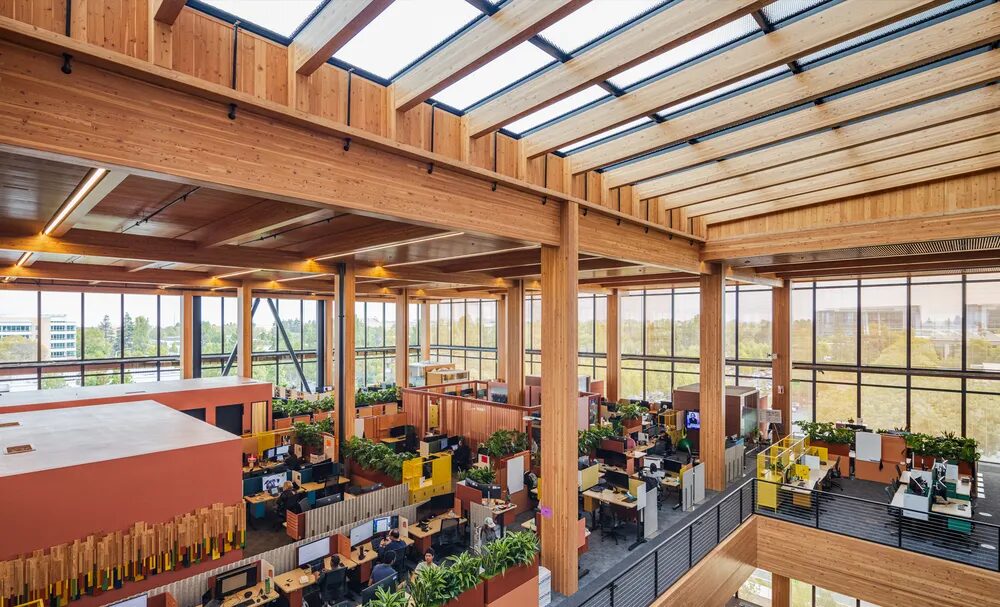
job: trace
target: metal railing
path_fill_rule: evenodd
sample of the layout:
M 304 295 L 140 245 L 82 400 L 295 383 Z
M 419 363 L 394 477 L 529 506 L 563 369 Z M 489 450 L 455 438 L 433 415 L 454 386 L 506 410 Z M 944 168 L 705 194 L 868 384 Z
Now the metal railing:
M 777 493 L 777 508 L 755 506 L 756 514 L 807 526 L 829 532 L 994 571 L 1000 571 L 1000 526 L 973 519 L 890 506 L 887 500 L 877 501 L 841 494 L 835 488 L 830 491 L 809 491 L 799 488 L 795 492 L 779 489 Z M 756 483 L 774 485 L 767 481 L 755 480 Z
M 656 539 L 646 546 L 638 560 L 629 565 L 615 577 L 603 585 L 583 589 L 561 603 L 561 607 L 645 607 L 663 593 L 742 524 L 753 515 L 755 486 L 752 479 L 747 481 L 670 535 Z
M 759 507 L 756 499 L 759 483 L 774 484 L 751 478 L 667 537 L 655 539 L 638 558 L 606 583 L 584 588 L 561 603 L 561 607 L 645 607 L 666 591 L 745 521 L 755 514 L 799 524 L 834 533 L 994 571 L 1000 571 L 1000 526 L 975 520 L 934 513 L 926 513 L 894 507 L 889 504 L 827 491 L 777 490 L 777 508 Z M 926 515 L 926 520 L 914 516 Z

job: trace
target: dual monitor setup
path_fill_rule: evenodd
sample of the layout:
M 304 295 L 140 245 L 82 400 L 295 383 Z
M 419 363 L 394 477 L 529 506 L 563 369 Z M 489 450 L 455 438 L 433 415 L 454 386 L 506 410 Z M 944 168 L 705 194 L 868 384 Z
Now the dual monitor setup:
M 292 480 L 288 471 L 283 471 L 259 476 L 253 476 L 244 479 L 244 495 L 254 495 L 261 492 L 265 492 L 276 495 L 280 492 L 285 482 Z M 321 483 L 332 477 L 339 477 L 341 473 L 341 467 L 339 463 L 328 460 L 303 468 L 299 473 L 303 482 L 312 482 Z M 279 448 L 287 449 L 287 445 Z
M 379 517 L 356 526 L 351 529 L 349 536 L 351 547 L 355 548 L 369 541 L 374 537 L 379 537 L 383 536 L 399 526 L 399 520 L 398 516 L 386 516 Z
M 470 479 L 466 479 L 465 482 L 466 486 L 480 491 L 484 499 L 501 499 L 502 488 L 499 485 L 493 484 L 478 483 Z

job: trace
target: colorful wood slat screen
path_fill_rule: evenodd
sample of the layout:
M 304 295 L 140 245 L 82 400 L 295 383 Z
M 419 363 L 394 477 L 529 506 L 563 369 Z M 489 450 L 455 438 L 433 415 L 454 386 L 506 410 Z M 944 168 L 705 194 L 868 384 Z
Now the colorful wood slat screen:
M 138 581 L 159 573 L 185 567 L 208 560 L 217 560 L 230 551 L 244 548 L 246 537 L 245 505 L 241 503 L 230 506 L 218 504 L 156 524 L 137 522 L 131 528 L 55 546 L 10 560 L 0 562 L 0 607 L 7 607 L 34 600 L 42 600 L 52 607 L 59 607 L 87 595 L 95 596 L 131 581 Z

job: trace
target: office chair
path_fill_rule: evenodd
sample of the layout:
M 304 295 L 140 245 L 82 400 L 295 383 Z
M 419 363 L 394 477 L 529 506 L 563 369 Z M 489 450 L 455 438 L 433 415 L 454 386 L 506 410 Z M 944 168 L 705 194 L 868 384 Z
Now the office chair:
M 600 516 L 601 537 L 604 538 L 608 537 L 613 538 L 617 547 L 619 539 L 626 539 L 619 529 L 619 522 L 616 517 L 612 508 L 606 503 L 602 503 L 599 508 Z
M 323 493 L 323 498 L 337 493 L 340 493 L 339 488 L 339 478 L 331 476 L 326 479 L 324 486 Z
M 444 555 L 451 555 L 462 543 L 462 539 L 459 532 L 459 520 L 455 518 L 446 518 L 441 520 L 441 529 L 434 539 L 434 547 L 437 554 Z
M 842 475 L 840 471 L 840 461 L 842 456 L 838 456 L 834 463 L 833 468 L 827 478 L 827 490 L 833 489 L 835 488 L 843 491 L 843 487 L 836 479 L 842 478 Z
M 394 556 L 393 567 L 397 574 L 397 579 L 406 579 L 405 573 L 407 568 L 405 561 L 407 547 L 403 547 L 393 551 Z
M 323 574 L 317 585 L 320 590 L 320 596 L 324 605 L 330 605 L 343 600 L 346 593 L 347 568 L 343 567 L 339 567 Z

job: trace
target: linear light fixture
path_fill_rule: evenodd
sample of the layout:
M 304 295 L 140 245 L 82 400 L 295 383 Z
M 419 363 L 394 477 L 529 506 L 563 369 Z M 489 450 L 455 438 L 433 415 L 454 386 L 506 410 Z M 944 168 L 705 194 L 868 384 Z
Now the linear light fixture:
M 84 181 L 63 204 L 52 219 L 48 223 L 42 231 L 43 236 L 51 234 L 97 185 L 109 171 L 103 168 L 97 169 L 93 169 Z
M 15 267 L 21 267 L 32 257 L 32 252 L 28 251 L 24 251 L 15 263 Z
M 465 232 L 447 232 L 439 234 L 407 240 L 360 248 L 346 252 L 323 256 L 313 258 L 313 261 L 320 261 L 352 255 L 356 254 L 376 251 L 394 247 L 410 245 L 463 235 Z
M 257 272 L 262 270 L 258 269 L 248 269 L 225 274 L 212 277 L 215 280 L 225 279 L 248 274 Z
M 324 273 L 322 274 L 312 274 L 287 278 L 279 279 L 275 281 L 281 283 L 299 280 L 313 278 L 317 278 L 331 275 L 328 273 Z

